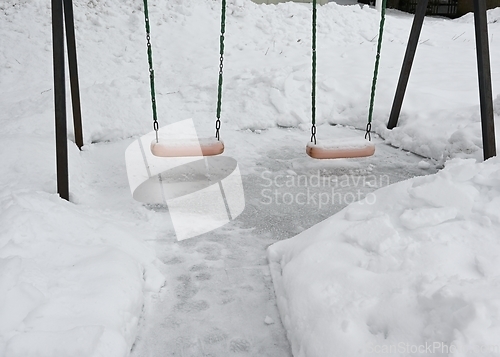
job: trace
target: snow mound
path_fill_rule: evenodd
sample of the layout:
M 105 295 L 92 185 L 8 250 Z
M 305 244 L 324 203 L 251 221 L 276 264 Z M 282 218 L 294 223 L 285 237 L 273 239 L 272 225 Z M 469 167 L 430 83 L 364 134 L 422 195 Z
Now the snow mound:
M 83 208 L 62 200 L 58 196 L 40 192 L 10 192 L 0 190 L 0 307 L 0 355 L 8 357 L 45 356 L 121 356 L 127 355 L 135 339 L 138 322 L 142 312 L 145 291 L 158 291 L 164 283 L 164 279 L 155 266 L 155 253 L 136 238 L 141 232 L 131 224 L 109 219 L 97 211 Z
M 416 178 L 380 189 L 371 197 L 349 206 L 337 214 L 291 239 L 274 244 L 267 249 L 281 316 L 295 356 L 320 357 L 390 355 L 398 356 L 427 353 L 462 356 L 476 355 L 493 356 L 500 343 L 500 272 L 500 243 L 498 236 L 500 219 L 500 159 L 495 158 L 482 163 L 460 159 L 451 160 L 441 172 L 431 176 Z

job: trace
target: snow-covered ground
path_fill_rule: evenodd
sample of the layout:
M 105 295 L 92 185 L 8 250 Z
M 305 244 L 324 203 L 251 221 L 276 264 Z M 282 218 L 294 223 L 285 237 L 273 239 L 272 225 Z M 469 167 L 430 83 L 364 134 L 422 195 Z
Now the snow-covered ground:
M 60 200 L 56 194 L 55 177 L 50 2 L 3 0 L 0 7 L 0 356 L 126 356 L 193 355 L 231 356 L 243 353 L 255 356 L 315 356 L 355 356 L 401 342 L 412 346 L 432 342 L 463 347 L 499 345 L 496 259 L 498 253 L 498 160 L 478 164 L 462 158 L 482 160 L 473 21 L 471 14 L 456 20 L 428 18 L 425 22 L 398 128 L 390 132 L 385 129 L 412 19 L 409 14 L 388 10 L 374 115 L 377 151 L 373 159 L 313 162 L 304 153 L 309 136 L 310 88 L 310 6 L 302 4 L 257 5 L 248 0 L 230 0 L 228 6 L 222 133 L 229 155 L 237 160 L 242 172 L 247 208 L 237 221 L 204 236 L 177 243 L 166 207 L 144 205 L 131 199 L 124 162 L 124 150 L 135 138 L 152 130 L 142 2 L 110 0 L 74 0 L 86 147 L 80 152 L 70 142 L 71 203 Z M 219 1 L 170 0 L 150 3 L 150 9 L 160 125 L 192 117 L 200 134 L 213 134 L 218 63 Z M 362 135 L 366 120 L 380 14 L 366 6 L 328 4 L 318 10 L 318 139 Z M 500 8 L 488 12 L 495 113 L 500 116 L 500 30 Z M 449 159 L 454 158 L 441 173 L 375 190 L 404 179 L 432 173 Z M 365 196 L 375 204 L 355 204 L 315 227 L 348 204 Z M 273 242 L 295 236 L 268 249 L 273 281 L 268 269 L 265 249 Z M 309 189 L 317 193 L 317 199 L 302 203 Z M 314 177 L 327 178 L 328 185 L 311 185 Z M 460 350 L 450 356 L 468 356 Z M 273 282 L 281 316 L 276 308 Z M 279 201 L 293 197 L 291 204 Z M 400 150 L 410 150 L 424 158 Z
M 500 250 L 499 234 L 500 222 L 499 160 L 495 158 L 479 165 L 473 160 L 451 160 L 439 174 L 405 181 L 384 188 L 291 239 L 277 243 L 269 248 L 269 258 L 281 316 L 291 342 L 293 356 L 407 356 L 496 356 L 500 353 L 499 308 L 498 297 L 500 293 L 498 257 Z

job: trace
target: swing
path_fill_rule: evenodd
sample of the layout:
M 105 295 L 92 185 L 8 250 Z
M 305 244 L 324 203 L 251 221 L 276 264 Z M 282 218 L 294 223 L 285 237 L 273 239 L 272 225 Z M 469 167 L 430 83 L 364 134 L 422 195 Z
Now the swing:
M 323 142 L 320 146 L 311 142 L 306 145 L 306 152 L 310 157 L 320 159 L 354 158 L 372 156 L 375 151 L 375 147 L 373 143 L 364 139 L 354 138 L 344 138 L 329 142 Z
M 372 84 L 368 121 L 364 138 L 345 138 L 325 141 L 318 145 L 316 138 L 316 122 L 315 118 L 316 110 L 315 104 L 316 86 L 316 27 L 317 11 L 316 7 L 317 0 L 313 0 L 312 25 L 312 91 L 311 95 L 312 101 L 312 117 L 311 140 L 306 146 L 306 152 L 311 158 L 322 159 L 355 158 L 372 156 L 375 151 L 375 145 L 371 141 L 371 126 L 377 77 L 381 48 L 383 30 L 385 19 L 386 0 L 382 1 L 381 17 L 377 50 L 374 74 Z
M 226 0 L 222 0 L 221 13 L 220 55 L 217 104 L 216 121 L 216 132 L 215 137 L 201 138 L 194 137 L 184 138 L 170 138 L 167 140 L 159 138 L 159 126 L 157 118 L 157 113 L 155 93 L 153 61 L 148 6 L 147 0 L 144 0 L 144 10 L 148 58 L 150 78 L 152 108 L 153 116 L 153 127 L 157 137 L 151 143 L 150 150 L 154 156 L 163 157 L 213 156 L 224 153 L 224 143 L 220 139 L 220 129 L 221 123 L 220 119 L 222 99 L 223 69 L 225 23 L 226 9 Z
M 160 141 L 153 140 L 151 144 L 151 151 L 154 156 L 163 157 L 176 157 L 199 156 L 212 156 L 222 154 L 224 150 L 224 146 L 223 142 L 214 137 L 210 137 L 206 138 L 201 138 L 177 139 L 166 141 Z

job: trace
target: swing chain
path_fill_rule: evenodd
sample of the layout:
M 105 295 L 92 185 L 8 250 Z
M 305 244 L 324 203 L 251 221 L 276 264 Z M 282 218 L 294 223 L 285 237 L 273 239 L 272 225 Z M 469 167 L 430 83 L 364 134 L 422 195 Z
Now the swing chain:
M 223 72 L 224 50 L 224 39 L 225 29 L 226 7 L 226 0 L 222 0 L 221 9 L 221 23 L 220 46 L 220 56 L 219 73 L 218 84 L 217 105 L 217 109 L 216 116 L 217 114 L 216 127 L 216 135 L 217 140 L 220 140 L 220 134 L 221 120 L 220 122 L 222 99 Z
M 363 138 L 367 139 L 367 137 L 370 142 L 371 140 L 371 130 L 372 126 L 371 122 L 367 124 L 366 129 L 365 137 Z
M 220 118 L 221 114 L 222 89 L 223 73 L 223 54 L 220 55 L 219 74 L 219 78 L 218 95 L 217 110 L 216 131 L 216 135 L 217 140 L 220 140 L 220 132 L 221 122 Z M 221 36 L 221 46 L 223 46 L 223 42 L 224 38 L 222 34 Z
M 224 58 L 222 53 L 220 56 L 219 72 L 219 75 L 222 75 L 223 73 L 223 62 Z M 222 36 L 222 42 L 224 39 L 222 34 Z
M 153 127 L 155 131 L 156 135 L 156 142 L 158 142 L 158 135 L 159 125 L 157 119 L 157 113 L 155 93 L 154 77 L 153 60 L 152 46 L 151 41 L 150 30 L 150 26 L 148 6 L 147 0 L 144 0 L 144 7 L 145 23 L 147 44 L 148 62 L 149 66 L 150 80 L 151 98 L 153 117 Z
M 316 126 L 314 123 L 311 127 L 311 142 L 313 142 L 315 146 L 316 144 Z
M 216 122 L 216 136 L 217 140 L 220 140 L 220 135 L 219 130 L 220 132 L 221 123 L 220 119 L 217 119 Z
M 311 120 L 312 124 L 311 129 L 311 140 L 316 146 L 316 63 L 317 59 L 316 46 L 316 33 L 317 11 L 317 1 L 313 0 L 312 19 L 312 77 L 311 100 Z
M 370 134 L 371 130 L 371 126 L 373 115 L 375 95 L 378 74 L 380 59 L 385 19 L 386 8 L 387 4 L 387 0 L 382 0 L 382 4 L 380 21 L 378 38 L 376 56 L 373 76 L 371 90 L 370 103 L 369 108 L 368 119 L 368 123 L 366 129 L 365 139 L 368 137 L 371 142 L 371 136 Z

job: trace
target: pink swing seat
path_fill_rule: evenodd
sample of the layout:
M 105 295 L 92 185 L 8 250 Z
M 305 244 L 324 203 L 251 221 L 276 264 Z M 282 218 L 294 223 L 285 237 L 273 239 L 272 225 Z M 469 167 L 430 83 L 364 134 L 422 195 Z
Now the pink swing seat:
M 321 144 L 316 144 L 309 142 L 306 147 L 306 153 L 311 157 L 317 159 L 327 159 L 350 158 L 355 158 L 372 156 L 375 151 L 375 145 L 371 142 L 367 140 L 358 138 L 344 138 L 340 139 L 336 139 L 333 141 L 322 142 Z
M 207 138 L 194 138 L 164 141 L 166 140 L 157 142 L 154 140 L 151 144 L 151 151 L 154 156 L 163 157 L 177 157 L 200 156 L 212 156 L 222 154 L 224 151 L 224 146 L 223 142 L 214 137 Z

